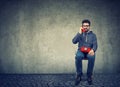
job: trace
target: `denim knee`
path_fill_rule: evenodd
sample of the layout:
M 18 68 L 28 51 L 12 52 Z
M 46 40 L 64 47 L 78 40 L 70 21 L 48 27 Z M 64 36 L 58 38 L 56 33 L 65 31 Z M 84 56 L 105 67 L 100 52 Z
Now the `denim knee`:
M 78 51 L 77 50 L 76 57 L 74 58 L 79 59 L 80 59 L 84 58 L 84 54 L 82 52 Z
M 90 59 L 95 59 L 95 55 L 91 56 L 90 54 L 87 54 L 87 58 Z

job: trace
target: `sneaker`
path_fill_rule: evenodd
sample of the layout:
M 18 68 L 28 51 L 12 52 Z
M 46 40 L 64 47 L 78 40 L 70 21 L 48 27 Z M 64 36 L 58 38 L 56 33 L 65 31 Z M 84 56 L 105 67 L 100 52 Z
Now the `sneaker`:
M 75 84 L 76 86 L 80 83 L 81 79 L 81 76 L 77 75 L 75 80 Z
M 90 77 L 89 76 L 88 80 L 87 80 L 89 85 L 90 85 L 94 84 L 92 82 L 92 78 Z

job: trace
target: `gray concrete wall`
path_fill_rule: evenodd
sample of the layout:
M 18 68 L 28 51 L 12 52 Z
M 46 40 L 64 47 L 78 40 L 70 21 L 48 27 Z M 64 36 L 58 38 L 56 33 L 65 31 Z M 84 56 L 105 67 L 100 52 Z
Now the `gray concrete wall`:
M 23 0 L 19 1 L 11 0 L 3 0 L 0 4 L 0 73 L 75 73 L 75 57 L 74 59 L 76 48 L 77 50 L 77 45 L 72 44 L 72 39 L 76 34 L 78 32 L 81 25 L 81 21 L 86 18 L 90 19 L 92 23 L 91 28 L 97 36 L 99 46 L 96 54 L 96 58 L 94 72 L 97 73 L 120 73 L 120 64 L 119 57 L 120 47 L 118 46 L 120 41 L 119 20 L 120 20 L 119 11 L 119 3 L 114 0 L 113 1 L 101 0 L 31 0 L 27 1 Z M 86 71 L 87 61 L 83 61 L 84 72 Z

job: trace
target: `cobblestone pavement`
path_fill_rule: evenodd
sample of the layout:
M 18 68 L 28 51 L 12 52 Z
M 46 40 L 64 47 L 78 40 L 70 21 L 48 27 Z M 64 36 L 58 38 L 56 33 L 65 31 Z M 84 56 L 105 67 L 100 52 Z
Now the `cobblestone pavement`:
M 87 81 L 86 80 L 86 75 L 83 75 L 82 80 L 78 86 L 74 86 L 75 74 L 0 74 L 0 87 L 120 87 L 120 74 L 94 74 L 93 83 L 93 85 L 88 85 Z

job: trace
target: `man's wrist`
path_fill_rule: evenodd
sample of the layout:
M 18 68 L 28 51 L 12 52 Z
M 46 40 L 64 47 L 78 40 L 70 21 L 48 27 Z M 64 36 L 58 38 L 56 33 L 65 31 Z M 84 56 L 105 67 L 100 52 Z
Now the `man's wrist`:
M 77 33 L 81 34 L 83 33 L 79 32 Z
M 95 53 L 95 50 L 93 48 L 92 49 Z

